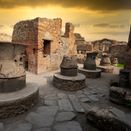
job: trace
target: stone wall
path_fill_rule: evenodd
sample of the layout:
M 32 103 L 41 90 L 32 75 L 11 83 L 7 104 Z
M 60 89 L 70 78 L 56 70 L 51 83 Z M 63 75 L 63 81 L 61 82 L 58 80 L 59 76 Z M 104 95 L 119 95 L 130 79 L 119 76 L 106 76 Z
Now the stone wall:
M 13 35 L 12 40 L 14 42 L 18 42 L 22 44 L 27 44 L 28 46 L 26 53 L 27 53 L 27 58 L 28 70 L 34 73 L 39 73 L 46 72 L 52 70 L 58 69 L 62 59 L 63 55 L 76 55 L 76 49 L 74 33 L 74 26 L 70 23 L 66 23 L 66 27 L 64 36 L 61 36 L 62 21 L 61 18 L 52 19 L 42 18 L 36 18 L 36 19 L 24 21 L 22 21 L 16 24 L 14 27 Z
M 93 46 L 93 49 L 98 51 L 99 52 L 104 52 L 109 53 L 110 49 L 111 46 L 116 45 L 125 45 L 128 43 L 121 41 L 119 41 L 108 39 L 105 38 L 105 39 L 93 41 L 91 42 Z
M 38 25 L 38 18 L 37 18 L 33 20 L 22 21 L 17 23 L 16 24 L 14 27 L 12 38 L 12 42 L 15 42 L 23 44 L 28 45 L 26 50 L 27 58 L 28 70 L 34 73 L 38 72 L 37 71 L 37 57 L 36 52 L 35 54 L 33 50 L 37 45 L 37 41 L 38 37 L 37 39 L 38 35 L 37 37 L 38 27 L 37 29 Z
M 75 42 L 74 28 L 74 25 L 71 23 L 66 23 L 65 28 L 65 37 L 68 38 L 68 47 L 69 45 L 68 54 L 71 55 L 76 55 L 77 53 L 77 48 Z
M 111 58 L 118 58 L 118 62 L 120 63 L 124 63 L 124 55 L 127 49 L 127 45 L 114 45 L 110 47 L 110 49 L 109 53 L 111 54 Z
M 39 18 L 38 27 L 38 67 L 37 72 L 39 73 L 55 69 L 58 67 L 59 60 L 59 56 L 57 55 L 55 54 L 57 54 L 57 50 L 59 47 L 60 38 L 61 32 L 62 20 L 58 18 L 59 19 L 48 20 L 50 19 L 43 18 Z M 44 54 L 43 50 L 44 42 L 45 40 L 49 40 L 50 42 L 50 53 L 48 54 Z
M 73 34 L 75 35 L 75 41 L 76 45 L 86 44 L 84 43 L 86 43 L 85 38 L 80 35 L 82 34 L 77 33 Z

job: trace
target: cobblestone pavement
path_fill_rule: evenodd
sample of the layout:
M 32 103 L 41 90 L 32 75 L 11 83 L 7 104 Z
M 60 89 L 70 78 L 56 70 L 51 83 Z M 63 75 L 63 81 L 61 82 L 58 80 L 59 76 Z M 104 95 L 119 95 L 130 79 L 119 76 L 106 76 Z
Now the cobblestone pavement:
M 116 108 L 121 108 L 109 102 L 108 97 L 110 81 L 111 79 L 115 79 L 119 76 L 115 74 L 106 74 L 102 73 L 102 77 L 97 79 L 87 79 L 86 82 L 86 86 L 87 87 L 82 90 L 77 91 L 73 92 L 66 92 L 55 88 L 52 84 L 52 77 L 55 72 L 46 73 L 38 75 L 35 75 L 27 72 L 27 83 L 36 83 L 39 87 L 40 85 L 40 98 L 39 102 L 33 109 L 26 113 L 15 118 L 12 118 L 0 121 L 0 131 L 98 131 L 97 129 L 92 126 L 88 123 L 86 121 L 85 115 L 88 110 L 94 106 L 98 105 L 101 107 L 107 107 L 112 106 Z M 121 110 L 126 112 L 126 113 L 131 121 L 131 112 L 123 108 Z

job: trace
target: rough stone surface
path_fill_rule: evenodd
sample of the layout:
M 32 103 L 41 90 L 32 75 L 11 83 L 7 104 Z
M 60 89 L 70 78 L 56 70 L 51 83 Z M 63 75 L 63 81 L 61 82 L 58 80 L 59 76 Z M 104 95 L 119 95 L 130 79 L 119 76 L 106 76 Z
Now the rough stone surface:
M 28 123 L 23 123 L 25 124 L 21 124 L 17 125 L 17 127 L 12 131 L 31 131 L 32 129 L 32 125 Z
M 41 113 L 30 112 L 32 113 L 28 114 L 27 118 L 26 116 L 26 121 L 30 122 L 32 124 L 37 128 L 47 127 L 52 125 L 54 120 L 53 116 L 47 114 L 45 115 L 44 113 L 44 115 Z
M 77 112 L 81 112 L 81 113 L 85 112 L 81 105 L 80 104 L 77 97 L 74 95 L 69 95 L 70 101 L 72 102 L 73 106 L 76 111 Z
M 35 131 L 51 131 L 51 129 L 49 128 L 42 128 L 34 130 Z
M 70 69 L 75 68 L 77 68 L 77 58 L 75 56 L 71 57 L 67 56 L 64 56 L 62 62 L 60 66 L 62 68 Z
M 24 64 L 24 58 L 25 46 L 23 45 L 18 44 L 10 42 L 0 42 L 0 78 L 14 78 L 18 77 L 23 76 L 25 75 Z
M 113 102 L 114 102 L 118 104 L 124 105 L 128 107 L 130 107 L 131 102 L 131 98 L 130 93 L 131 95 L 131 90 L 124 88 L 112 86 L 111 88 L 110 86 L 110 90 L 109 99 Z
M 69 121 L 76 117 L 76 115 L 72 112 L 61 112 L 59 113 L 58 113 L 55 120 L 59 122 L 65 121 Z
M 126 42 L 122 44 L 117 43 L 119 44 L 113 45 L 111 46 L 110 49 L 111 58 L 117 58 L 118 59 L 118 63 L 120 63 L 124 64 L 125 63 L 124 56 L 127 49 L 127 44 L 126 46 L 127 43 Z M 115 64 L 117 62 L 116 60 Z
M 59 124 L 55 125 L 54 127 L 55 131 L 82 131 L 82 129 L 79 123 L 75 121 L 70 121 L 72 122 L 66 122 Z
M 96 70 L 96 61 L 95 63 L 97 52 L 89 52 L 88 54 L 87 52 L 87 56 L 86 59 L 84 63 L 84 67 L 82 68 L 89 70 Z
M 53 78 L 53 85 L 59 89 L 61 89 L 67 91 L 74 91 L 79 90 L 85 88 L 85 76 L 84 75 L 79 73 L 77 76 L 73 77 L 69 77 L 61 75 L 58 73 L 56 73 Z
M 79 73 L 81 73 L 85 75 L 87 79 L 88 78 L 95 78 L 93 79 L 97 78 L 100 78 L 101 76 L 101 70 L 100 69 L 92 70 L 88 70 L 81 68 L 79 68 Z
M 56 114 L 58 110 L 58 106 L 42 106 L 37 109 L 37 113 L 42 113 L 44 115 L 56 116 L 54 115 Z
M 90 102 L 89 98 L 81 98 L 80 101 L 86 103 L 86 102 Z
M 10 129 L 15 129 L 17 125 L 18 125 L 25 122 L 26 123 L 30 123 L 32 124 L 32 131 L 34 131 L 38 129 L 41 129 L 42 131 L 47 128 L 43 125 L 43 121 L 41 120 L 40 119 L 41 125 L 43 127 L 36 127 L 36 124 L 31 123 L 32 122 L 25 121 L 25 119 L 29 113 L 33 112 L 42 116 L 42 112 L 44 112 L 45 108 L 44 109 L 43 106 L 45 107 L 44 102 L 44 100 L 54 100 L 58 102 L 60 100 L 65 99 L 69 102 L 72 107 L 72 112 L 76 114 L 76 118 L 74 118 L 81 126 L 82 127 L 82 131 L 98 131 L 98 129 L 94 127 L 96 126 L 86 121 L 85 113 L 80 113 L 76 112 L 76 111 L 73 104 L 72 103 L 69 98 L 69 95 L 74 95 L 77 97 L 78 101 L 84 110 L 87 112 L 94 106 L 100 106 L 105 108 L 107 107 L 108 108 L 110 104 L 113 107 L 117 107 L 117 109 L 122 110 L 119 112 L 123 111 L 126 116 L 125 115 L 125 121 L 130 124 L 131 118 L 131 113 L 130 109 L 124 108 L 113 103 L 109 102 L 109 96 L 108 98 L 109 92 L 109 87 L 111 78 L 112 79 L 118 78 L 118 75 L 119 71 L 115 72 L 116 74 L 107 73 L 103 73 L 101 78 L 99 79 L 86 79 L 86 83 L 87 87 L 81 90 L 73 92 L 58 90 L 57 88 L 53 87 L 52 82 L 51 84 L 50 77 L 52 77 L 54 73 L 53 71 L 51 72 L 49 72 L 42 74 L 37 75 L 27 72 L 27 82 L 32 83 L 32 82 L 36 84 L 41 88 L 39 88 L 40 100 L 38 104 L 27 113 L 22 114 L 24 115 L 16 116 L 18 117 L 2 120 L 0 121 L 4 123 L 4 131 L 6 131 L 6 129 L 8 129 L 7 131 L 15 131 Z M 56 122 L 56 118 L 59 113 L 64 111 L 65 110 L 60 110 L 60 104 L 58 104 L 58 108 L 59 108 L 56 114 L 54 115 L 48 115 L 53 117 L 53 123 L 48 128 L 52 131 L 55 131 L 53 127 L 57 124 L 61 124 L 63 122 Z M 95 95 L 95 97 L 99 98 L 99 101 L 95 101 L 95 102 L 89 99 L 90 96 L 94 95 Z M 81 102 L 80 98 L 87 98 L 91 101 L 87 102 Z M 43 109 L 44 110 L 40 109 L 40 111 L 38 111 L 36 110 L 40 107 L 42 107 Z M 113 109 L 114 114 L 119 111 L 117 111 Z M 42 117 L 42 119 L 49 119 L 46 117 Z M 123 116 L 120 112 L 116 115 L 119 116 L 119 114 L 121 114 L 122 117 Z M 53 106 L 46 106 L 51 108 L 55 106 Z M 65 109 L 67 105 L 65 103 Z M 45 114 L 48 114 L 49 112 L 48 113 L 46 112 Z M 36 117 L 32 118 L 35 119 L 35 118 Z M 50 113 L 53 114 L 55 113 Z M 124 121 L 124 118 L 122 118 L 123 119 Z M 65 121 L 68 122 L 70 121 Z
M 41 18 L 37 17 L 39 18 L 37 18 L 30 20 L 21 21 L 15 24 L 13 32 L 12 39 L 13 42 L 17 42 L 22 44 L 24 43 L 29 46 L 28 47 L 26 50 L 27 57 L 26 62 L 28 71 L 35 73 L 40 73 L 58 69 L 61 62 L 63 56 L 66 55 L 76 55 L 76 49 L 74 31 L 74 26 L 70 23 L 66 23 L 65 28 L 65 33 L 63 36 L 61 35 L 62 25 L 62 19 L 60 18 L 53 19 Z
M 99 98 L 98 100 L 97 95 L 92 95 L 88 96 L 89 99 L 94 102 L 99 101 Z
M 112 66 L 99 66 L 101 65 L 97 66 L 97 68 L 101 70 L 102 72 L 107 73 L 113 73 L 114 69 L 114 67 Z
M 35 84 L 33 85 L 34 84 L 30 84 L 28 85 L 27 86 L 27 87 L 19 91 L 11 93 L 1 93 L 0 96 L 0 119 L 8 118 L 10 117 L 14 117 L 23 113 L 26 111 L 27 111 L 32 107 L 38 102 L 39 95 L 39 91 Z
M 73 111 L 73 108 L 69 100 L 67 99 L 60 99 L 62 100 L 58 100 L 58 104 L 61 111 Z
M 130 77 L 129 79 L 131 71 L 131 70 L 123 69 L 121 71 L 120 69 L 119 80 L 119 86 L 125 88 L 130 88 L 131 90 L 130 83 Z
M 3 131 L 4 129 L 4 124 L 2 123 L 0 123 L 0 131 Z
M 31 123 L 37 128 L 39 128 L 48 127 L 52 125 L 54 120 L 54 116 L 55 116 L 58 110 L 58 107 L 56 106 L 42 106 L 38 108 L 36 112 L 32 112 L 27 115 L 26 120 L 27 121 Z
M 60 65 L 61 71 L 61 75 L 68 76 L 77 76 L 77 57 L 73 56 L 74 57 L 64 56 L 61 64 Z
M 57 101 L 55 100 L 45 100 L 44 103 L 46 105 L 52 106 L 56 106 L 57 105 Z
M 102 55 L 102 57 L 100 63 L 101 66 L 110 66 L 111 65 L 111 61 L 109 55 L 107 54 L 106 54 Z
M 25 46 L 9 42 L 0 42 L 0 92 L 6 93 L 7 92 L 11 92 L 19 90 L 25 87 L 26 83 L 25 77 L 24 62 Z
M 115 130 L 122 131 L 131 131 L 131 124 L 127 123 L 124 118 L 125 116 L 125 114 L 121 111 L 117 109 L 113 108 L 107 108 L 107 109 L 95 107 L 96 108 L 90 109 L 92 110 L 88 112 L 87 115 L 87 120 L 88 120 L 98 127 L 100 130 L 109 131 L 117 131 Z

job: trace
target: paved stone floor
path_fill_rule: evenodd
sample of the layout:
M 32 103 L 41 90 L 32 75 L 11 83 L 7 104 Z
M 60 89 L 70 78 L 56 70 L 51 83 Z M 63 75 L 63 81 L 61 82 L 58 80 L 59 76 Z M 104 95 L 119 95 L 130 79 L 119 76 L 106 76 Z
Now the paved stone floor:
M 26 113 L 17 117 L 4 120 L 0 120 L 0 131 L 99 131 L 87 122 L 85 116 L 86 112 L 91 108 L 95 106 L 104 107 L 108 107 L 113 106 L 115 110 L 116 109 L 121 109 L 124 113 L 125 111 L 128 118 L 130 122 L 131 118 L 131 112 L 127 109 L 121 108 L 121 107 L 111 103 L 108 99 L 109 88 L 110 80 L 118 78 L 118 71 L 116 70 L 115 74 L 108 74 L 102 73 L 102 77 L 97 79 L 87 79 L 86 82 L 86 88 L 79 91 L 71 92 L 66 92 L 55 88 L 52 84 L 52 77 L 55 72 L 46 73 L 38 75 L 35 75 L 27 72 L 27 83 L 35 83 L 39 86 L 40 90 L 40 98 L 39 102 L 33 109 Z

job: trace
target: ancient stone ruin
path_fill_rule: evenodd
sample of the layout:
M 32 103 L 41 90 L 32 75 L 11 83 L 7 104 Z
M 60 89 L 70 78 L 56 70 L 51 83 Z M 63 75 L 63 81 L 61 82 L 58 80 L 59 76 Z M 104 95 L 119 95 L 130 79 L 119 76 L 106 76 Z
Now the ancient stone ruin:
M 111 63 L 113 66 L 117 66 L 118 62 L 118 58 L 112 57 L 111 59 Z
M 34 86 L 36 85 L 31 84 L 27 84 L 26 86 L 26 75 L 24 67 L 25 48 L 25 46 L 20 44 L 13 43 L 7 42 L 0 42 L 0 119 L 6 118 L 13 117 L 17 115 L 21 114 L 30 109 L 33 105 L 37 103 L 38 99 L 38 88 Z
M 77 76 L 77 67 L 78 69 L 76 57 L 73 58 L 73 57 L 64 56 L 64 57 L 60 66 L 61 70 L 61 75 L 68 76 Z
M 100 69 L 104 72 L 109 73 L 113 73 L 113 71 L 114 67 L 112 66 L 111 61 L 109 54 L 105 53 L 103 54 L 102 55 L 102 59 L 101 57 L 100 65 L 97 67 Z
M 101 75 L 101 70 L 97 69 L 96 66 L 96 60 L 97 52 L 91 52 L 87 53 L 87 56 L 82 69 L 81 67 L 79 70 L 79 72 L 83 74 L 88 78 L 99 78 Z
M 113 103 L 114 102 L 118 104 L 121 104 L 126 106 L 131 107 L 131 49 L 130 44 L 131 46 L 130 35 L 129 38 L 127 49 L 127 52 L 126 52 L 124 57 L 125 63 L 124 69 L 121 69 L 120 71 L 119 78 L 119 82 L 114 82 L 111 84 L 110 93 L 110 99 Z
M 66 23 L 65 28 L 65 32 L 63 35 L 62 30 L 62 19 L 60 18 L 53 19 L 41 18 L 36 18 L 32 20 L 21 21 L 17 23 L 14 27 L 14 29 L 12 39 L 13 42 L 17 42 L 19 43 L 28 45 L 26 49 L 26 62 L 25 66 L 28 71 L 38 74 L 39 73 L 45 72 L 58 69 L 62 59 L 64 55 L 76 55 L 76 49 L 74 31 L 74 27 L 72 23 Z
M 113 80 L 111 83 L 111 86 L 109 92 L 109 99 L 110 101 L 119 105 L 118 108 L 114 108 L 114 105 L 113 107 L 108 105 L 107 107 L 105 106 L 106 107 L 97 106 L 92 108 L 88 111 L 86 117 L 88 122 L 89 121 L 92 123 L 101 130 L 106 131 L 116 131 L 114 130 L 123 131 L 131 131 L 131 122 L 128 116 L 131 114 L 129 113 L 128 115 L 128 110 L 130 113 L 131 103 L 131 45 L 130 47 L 131 43 L 130 38 L 129 36 L 128 46 L 127 47 L 127 51 L 124 56 L 125 65 L 124 69 L 121 69 L 120 72 L 119 76 L 119 80 L 118 82 Z M 120 106 L 122 105 L 129 108 L 129 110 L 124 108 L 121 109 Z M 108 61 L 107 63 L 109 63 Z M 130 35 L 131 37 L 131 34 Z
M 60 66 L 61 70 L 61 72 L 59 72 L 55 74 L 54 73 L 53 81 L 53 85 L 58 88 L 63 90 L 70 91 L 74 91 L 79 90 L 85 88 L 85 76 L 82 74 L 77 72 L 77 58 L 74 56 L 70 57 L 66 56 L 64 56 L 62 62 Z

